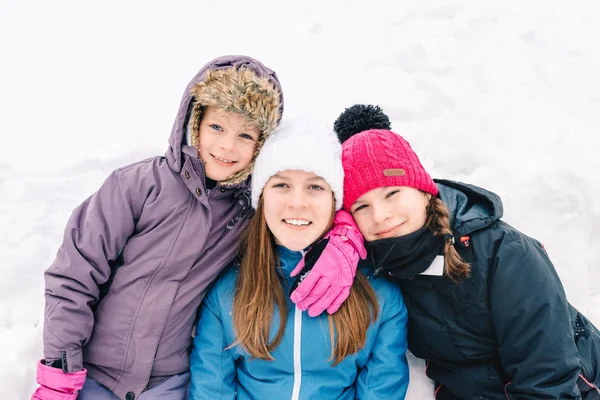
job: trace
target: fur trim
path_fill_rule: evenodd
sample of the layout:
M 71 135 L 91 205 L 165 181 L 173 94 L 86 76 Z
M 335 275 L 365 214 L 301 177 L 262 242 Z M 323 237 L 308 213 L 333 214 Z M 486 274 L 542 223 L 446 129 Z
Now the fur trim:
M 266 77 L 259 76 L 250 69 L 242 67 L 238 69 L 234 67 L 208 71 L 202 82 L 196 83 L 191 92 L 194 97 L 194 104 L 191 117 L 192 121 L 191 128 L 191 144 L 198 149 L 199 137 L 199 129 L 203 108 L 207 106 L 214 106 L 226 112 L 232 112 L 240 114 L 250 123 L 256 124 L 261 132 L 260 136 L 255 146 L 253 158 L 249 165 L 226 180 L 218 183 L 223 186 L 236 185 L 246 180 L 251 173 L 256 158 L 266 139 L 277 126 L 281 118 L 281 108 L 280 93 L 276 86 Z

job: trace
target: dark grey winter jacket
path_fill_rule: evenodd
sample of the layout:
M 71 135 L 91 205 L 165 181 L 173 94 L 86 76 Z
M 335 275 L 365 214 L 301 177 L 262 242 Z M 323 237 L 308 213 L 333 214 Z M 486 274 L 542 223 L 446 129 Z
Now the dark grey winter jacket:
M 480 188 L 449 181 L 436 180 L 440 197 L 449 209 L 451 224 L 455 236 L 458 253 L 471 265 L 472 275 L 457 285 L 445 277 L 418 275 L 408 280 L 398 280 L 408 308 L 408 345 L 413 354 L 427 360 L 427 375 L 435 381 L 438 400 L 453 399 L 580 399 L 580 392 L 596 392 L 592 386 L 600 384 L 600 337 L 597 329 L 568 303 L 560 280 L 542 245 L 500 220 L 503 210 L 499 196 Z M 393 280 L 394 270 L 386 270 L 384 275 Z

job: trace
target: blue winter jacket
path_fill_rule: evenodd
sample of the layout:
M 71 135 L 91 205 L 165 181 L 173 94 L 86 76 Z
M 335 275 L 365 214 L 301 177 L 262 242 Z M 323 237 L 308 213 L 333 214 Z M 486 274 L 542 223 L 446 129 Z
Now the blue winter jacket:
M 236 341 L 231 313 L 238 268 L 232 266 L 215 284 L 205 299 L 201 309 L 191 357 L 191 375 L 190 399 L 336 399 L 404 399 L 409 381 L 408 365 L 405 355 L 407 345 L 407 312 L 400 290 L 393 284 L 383 279 L 373 279 L 371 270 L 363 269 L 378 297 L 380 309 L 380 316 L 368 329 L 366 343 L 362 350 L 345 358 L 341 363 L 333 367 L 330 360 L 331 348 L 327 314 L 314 318 L 301 311 L 288 299 L 288 314 L 285 332 L 282 342 L 272 353 L 275 361 L 251 360 L 249 354 L 239 345 L 228 350 L 224 349 Z M 288 276 L 303 256 L 278 245 L 278 252 L 283 274 L 291 287 L 293 279 Z M 277 310 L 272 318 L 271 339 L 275 336 L 280 321 Z

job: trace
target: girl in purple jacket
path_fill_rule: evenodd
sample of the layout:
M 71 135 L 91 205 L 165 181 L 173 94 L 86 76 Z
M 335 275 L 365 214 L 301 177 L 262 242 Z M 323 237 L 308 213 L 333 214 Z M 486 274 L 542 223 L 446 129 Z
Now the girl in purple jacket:
M 280 121 L 283 110 L 283 98 L 277 75 L 258 61 L 246 56 L 226 56 L 215 59 L 202 68 L 186 88 L 172 131 L 166 156 L 152 158 L 118 169 L 109 176 L 100 189 L 74 210 L 65 229 L 64 240 L 53 263 L 45 273 L 44 359 L 37 364 L 37 380 L 40 385 L 33 395 L 35 400 L 74 399 L 185 399 L 189 382 L 189 351 L 196 314 L 207 287 L 236 254 L 239 236 L 253 212 L 250 202 L 249 175 L 263 143 Z M 315 293 L 305 284 L 299 286 L 296 301 L 319 310 L 329 307 L 328 298 L 338 298 L 345 288 L 331 285 L 326 293 Z M 352 266 L 328 271 L 329 275 L 352 270 Z M 335 239 L 326 249 L 327 254 L 336 254 Z

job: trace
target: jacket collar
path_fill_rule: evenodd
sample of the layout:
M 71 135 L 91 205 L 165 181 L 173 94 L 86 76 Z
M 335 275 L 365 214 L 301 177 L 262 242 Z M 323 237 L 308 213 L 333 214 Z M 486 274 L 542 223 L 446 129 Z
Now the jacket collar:
M 293 279 L 290 275 L 293 270 L 298 264 L 303 257 L 303 253 L 298 251 L 294 251 L 287 248 L 281 245 L 276 245 L 276 250 L 279 260 L 281 271 L 285 279 L 289 281 Z

